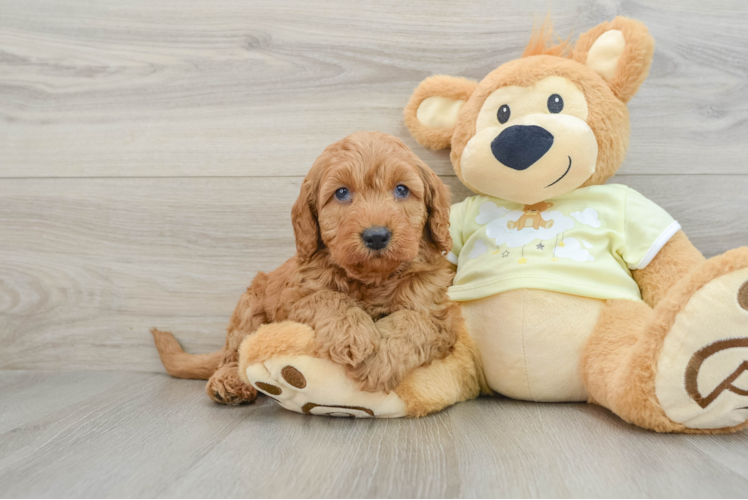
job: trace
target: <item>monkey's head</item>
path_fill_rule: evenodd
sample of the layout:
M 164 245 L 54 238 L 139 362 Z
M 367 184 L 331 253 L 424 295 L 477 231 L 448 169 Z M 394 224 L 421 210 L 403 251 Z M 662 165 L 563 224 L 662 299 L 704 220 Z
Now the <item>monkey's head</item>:
M 627 18 L 619 17 L 589 30 L 571 47 L 564 43 L 548 47 L 551 30 L 542 29 L 533 37 L 521 58 L 503 64 L 479 82 L 444 75 L 429 77 L 417 87 L 405 110 L 405 124 L 419 143 L 434 150 L 451 147 L 451 159 L 457 176 L 471 191 L 529 205 L 561 195 L 580 187 L 603 183 L 614 174 L 623 162 L 629 139 L 629 117 L 626 103 L 632 98 L 648 74 L 654 50 L 654 41 L 643 24 Z

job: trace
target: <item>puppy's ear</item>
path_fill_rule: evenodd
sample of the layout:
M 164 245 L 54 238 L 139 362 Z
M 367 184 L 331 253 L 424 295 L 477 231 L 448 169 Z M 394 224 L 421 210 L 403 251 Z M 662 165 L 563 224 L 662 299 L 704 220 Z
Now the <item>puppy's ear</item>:
M 613 21 L 603 23 L 581 35 L 574 47 L 571 58 L 591 68 L 607 82 L 613 92 L 622 102 L 627 103 L 636 93 L 648 74 L 652 62 L 655 43 L 644 24 L 624 17 L 616 17 Z
M 418 167 L 425 186 L 424 202 L 425 202 L 428 214 L 428 218 L 426 224 L 431 240 L 439 251 L 443 253 L 449 252 L 452 248 L 452 242 L 449 229 L 449 216 L 451 200 L 450 193 L 448 188 L 437 175 L 424 164 Z
M 324 168 L 320 163 L 315 163 L 301 185 L 300 194 L 292 208 L 291 215 L 296 242 L 297 254 L 303 260 L 309 259 L 315 252 L 323 246 L 317 216 L 317 199 Z
M 412 135 L 420 144 L 433 150 L 443 149 L 450 146 L 452 137 L 460 110 L 475 90 L 477 83 L 469 79 L 442 75 L 428 77 L 417 86 L 404 111 L 405 123 Z

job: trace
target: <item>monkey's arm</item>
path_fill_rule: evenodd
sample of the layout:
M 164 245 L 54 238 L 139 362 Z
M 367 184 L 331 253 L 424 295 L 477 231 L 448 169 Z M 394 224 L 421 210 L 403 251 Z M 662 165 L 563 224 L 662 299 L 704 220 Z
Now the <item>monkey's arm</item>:
M 693 245 L 682 231 L 678 231 L 663 247 L 646 267 L 632 272 L 634 278 L 640 288 L 643 300 L 649 305 L 653 307 L 663 298 L 671 287 L 698 265 L 702 264 L 706 259 Z

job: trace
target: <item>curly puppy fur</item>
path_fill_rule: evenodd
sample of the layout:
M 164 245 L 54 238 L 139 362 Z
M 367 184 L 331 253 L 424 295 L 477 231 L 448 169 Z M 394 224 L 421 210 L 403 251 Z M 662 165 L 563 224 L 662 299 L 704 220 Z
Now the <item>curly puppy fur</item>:
M 319 156 L 303 183 L 291 213 L 298 253 L 273 272 L 258 274 L 237 305 L 229 325 L 224 349 L 211 355 L 191 355 L 184 353 L 170 333 L 152 330 L 166 372 L 181 378 L 210 378 L 206 389 L 209 396 L 218 403 L 237 404 L 255 399 L 257 393 L 238 378 L 238 350 L 243 339 L 264 324 L 289 320 L 307 324 L 315 330 L 316 355 L 346 366 L 348 373 L 366 391 L 394 390 L 413 369 L 450 354 L 463 321 L 457 305 L 449 301 L 446 292 L 454 274 L 443 254 L 452 247 L 448 228 L 450 201 L 448 190 L 441 181 L 402 141 L 385 134 L 359 132 L 331 145 Z M 380 250 L 368 250 L 362 239 L 362 231 L 373 226 L 386 227 L 393 233 L 387 246 Z M 344 187 L 350 191 L 352 199 L 340 202 L 334 195 L 337 189 Z M 401 183 L 409 189 L 407 197 L 397 198 L 393 191 Z

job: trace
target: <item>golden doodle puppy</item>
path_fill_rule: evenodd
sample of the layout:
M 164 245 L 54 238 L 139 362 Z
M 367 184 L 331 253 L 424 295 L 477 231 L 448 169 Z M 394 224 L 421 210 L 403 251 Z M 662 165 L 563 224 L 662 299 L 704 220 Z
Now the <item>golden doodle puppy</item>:
M 216 353 L 200 355 L 185 354 L 170 333 L 152 330 L 166 372 L 179 378 L 208 378 L 207 393 L 216 402 L 232 405 L 254 400 L 257 388 L 295 411 L 350 416 L 388 416 L 421 415 L 457 401 L 477 396 L 481 385 L 475 347 L 467 335 L 458 306 L 446 297 L 454 273 L 443 254 L 450 249 L 449 220 L 450 196 L 442 181 L 400 140 L 386 134 L 358 132 L 331 145 L 319 156 L 303 183 L 291 213 L 298 253 L 272 273 L 259 273 L 240 300 L 230 321 L 225 347 Z M 422 395 L 401 385 L 420 366 L 420 376 L 435 376 L 436 387 L 453 384 L 453 389 L 438 390 L 438 395 Z M 460 383 L 452 383 L 457 373 Z

